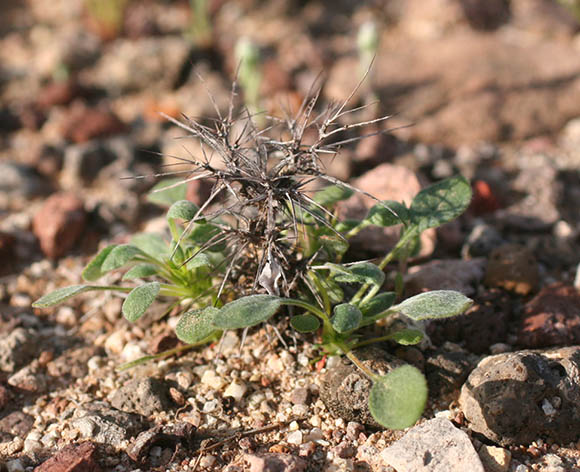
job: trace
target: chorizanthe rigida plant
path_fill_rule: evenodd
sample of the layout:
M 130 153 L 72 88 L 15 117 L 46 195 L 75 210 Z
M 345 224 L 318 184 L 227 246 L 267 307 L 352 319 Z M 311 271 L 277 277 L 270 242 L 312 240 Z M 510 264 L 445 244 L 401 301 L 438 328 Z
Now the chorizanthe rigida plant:
M 403 263 L 417 247 L 421 232 L 448 222 L 460 215 L 471 201 L 470 183 L 458 175 L 419 191 L 409 206 L 395 201 L 379 202 L 357 221 L 339 221 L 334 210 L 337 203 L 364 189 L 356 189 L 327 175 L 321 161 L 321 155 L 335 155 L 341 146 L 367 137 L 355 134 L 363 127 L 387 120 L 387 116 L 361 122 L 349 122 L 349 115 L 364 108 L 346 109 L 356 90 L 342 103 L 332 104 L 319 113 L 315 112 L 320 90 L 310 94 L 294 117 L 277 118 L 267 117 L 267 126 L 259 129 L 247 108 L 236 114 L 233 106 L 237 88 L 234 82 L 229 108 L 224 115 L 216 108 L 216 119 L 207 124 L 187 119 L 181 121 L 165 117 L 201 141 L 201 156 L 178 157 L 177 167 L 166 174 L 186 176 L 171 183 L 163 182 L 153 192 L 152 199 L 168 206 L 167 217 L 170 238 L 148 234 L 136 235 L 129 244 L 107 246 L 87 265 L 82 276 L 91 283 L 111 271 L 123 268 L 130 286 L 82 285 L 64 288 L 40 298 L 33 306 L 47 307 L 89 290 L 112 290 L 128 292 L 121 311 L 130 322 L 139 319 L 158 296 L 173 297 L 182 314 L 176 328 L 177 337 L 192 346 L 217 338 L 224 330 L 247 328 L 268 320 L 284 306 L 288 307 L 291 326 L 299 332 L 317 332 L 321 351 L 345 355 L 373 381 L 368 408 L 379 423 L 391 428 L 404 428 L 414 423 L 424 410 L 428 390 L 422 373 L 412 366 L 399 367 L 383 376 L 371 372 L 356 356 L 354 349 L 374 342 L 389 341 L 407 345 L 420 342 L 424 333 L 413 325 L 372 338 L 366 328 L 396 313 L 415 321 L 461 315 L 473 302 L 457 291 L 433 291 L 400 301 L 400 283 L 396 292 L 384 291 L 385 269 L 395 259 Z M 376 264 L 368 261 L 342 263 L 350 238 L 368 226 L 400 226 L 400 241 Z M 201 178 L 213 183 L 208 199 L 199 207 L 185 199 L 184 184 Z M 315 194 L 307 190 L 312 183 L 330 184 Z M 176 354 L 176 349 L 161 355 Z

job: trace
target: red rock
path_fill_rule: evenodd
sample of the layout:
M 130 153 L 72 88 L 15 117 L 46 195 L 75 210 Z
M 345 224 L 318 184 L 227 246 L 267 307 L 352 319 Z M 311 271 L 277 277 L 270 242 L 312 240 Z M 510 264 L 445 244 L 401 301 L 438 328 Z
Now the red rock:
M 369 171 L 353 181 L 352 185 L 372 195 L 379 200 L 394 200 L 409 205 L 414 197 L 421 189 L 421 184 L 417 175 L 406 167 L 385 163 Z M 367 227 L 349 241 L 354 247 L 375 253 L 385 254 L 399 241 L 400 225 L 385 228 L 377 227 Z M 350 199 L 338 203 L 337 207 L 339 218 L 344 219 L 363 219 L 370 208 L 376 204 L 376 200 L 356 192 Z M 424 257 L 430 255 L 434 250 L 436 239 L 436 229 L 429 229 L 421 234 L 421 248 L 419 256 Z
M 42 110 L 47 110 L 54 106 L 62 105 L 66 105 L 72 102 L 81 92 L 81 90 L 77 82 L 73 80 L 68 80 L 64 81 L 59 81 L 48 84 L 40 90 L 36 99 L 37 106 Z
M 469 208 L 469 211 L 478 216 L 496 211 L 501 207 L 499 202 L 488 183 L 482 180 L 477 180 L 473 182 L 473 198 Z
M 42 251 L 48 257 L 52 259 L 58 258 L 65 254 L 74 245 L 78 238 L 84 230 L 87 216 L 83 206 L 83 201 L 71 193 L 57 193 L 48 198 L 42 208 L 35 215 L 33 221 L 33 232 L 39 240 Z
M 88 441 L 80 444 L 73 444 L 66 447 L 50 458 L 42 464 L 34 469 L 34 472 L 99 472 L 102 470 L 95 459 L 96 446 Z
M 72 108 L 63 130 L 64 139 L 78 143 L 82 143 L 95 138 L 109 136 L 121 133 L 126 130 L 125 124 L 111 111 L 105 108 L 89 108 L 83 105 L 79 105 Z
M 536 348 L 552 346 L 563 346 L 580 343 L 580 292 L 574 287 L 560 283 L 556 283 L 542 289 L 537 295 L 524 306 L 522 319 L 518 336 L 518 342 L 521 346 L 529 348 Z

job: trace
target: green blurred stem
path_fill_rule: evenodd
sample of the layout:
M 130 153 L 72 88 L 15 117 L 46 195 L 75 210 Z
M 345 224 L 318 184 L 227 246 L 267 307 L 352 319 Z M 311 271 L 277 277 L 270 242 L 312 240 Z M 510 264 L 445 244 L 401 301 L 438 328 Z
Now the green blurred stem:
M 399 241 L 396 245 L 382 260 L 378 266 L 382 271 L 386 266 L 390 262 L 400 249 L 406 245 L 412 237 L 414 237 L 417 232 L 418 228 L 416 227 L 412 227 L 405 231 L 405 232 Z M 357 292 L 352 298 L 350 302 L 351 304 L 355 304 L 361 299 L 368 289 L 370 284 L 365 282 Z
M 371 371 L 368 367 L 366 367 L 360 359 L 359 360 L 343 341 L 334 340 L 333 345 L 341 350 L 348 359 L 360 370 L 370 379 L 373 381 L 377 381 L 379 378 L 379 376 Z

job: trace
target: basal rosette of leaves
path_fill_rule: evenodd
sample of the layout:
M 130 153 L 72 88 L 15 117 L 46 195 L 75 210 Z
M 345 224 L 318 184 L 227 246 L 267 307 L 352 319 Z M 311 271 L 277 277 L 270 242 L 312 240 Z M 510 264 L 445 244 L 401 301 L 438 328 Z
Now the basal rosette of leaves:
M 201 344 L 218 338 L 224 330 L 248 328 L 267 321 L 284 307 L 294 307 L 290 325 L 299 332 L 320 332 L 322 350 L 344 354 L 374 382 L 369 398 L 369 408 L 376 421 L 388 428 L 405 428 L 415 423 L 422 413 L 427 399 L 427 386 L 423 374 L 413 366 L 400 367 L 383 376 L 373 373 L 359 361 L 353 351 L 367 344 L 388 340 L 405 345 L 416 344 L 423 339 L 423 331 L 408 328 L 373 338 L 364 338 L 364 328 L 398 312 L 415 321 L 451 317 L 461 314 L 472 304 L 472 300 L 455 291 L 435 291 L 423 293 L 397 303 L 397 293 L 381 291 L 385 277 L 384 270 L 391 261 L 408 257 L 411 248 L 415 247 L 422 231 L 442 225 L 458 217 L 467 207 L 471 198 L 471 187 L 465 178 L 457 176 L 429 186 L 417 194 L 409 207 L 394 201 L 377 202 L 361 221 L 339 222 L 332 212 L 336 204 L 352 195 L 353 190 L 346 186 L 332 185 L 315 194 L 309 212 L 302 219 L 283 224 L 282 234 L 292 234 L 301 240 L 293 249 L 302 251 L 301 257 L 308 262 L 303 276 L 304 280 L 289 296 L 279 296 L 265 283 L 261 285 L 263 292 L 240 297 L 228 287 L 229 304 L 221 302 L 228 277 L 228 247 L 219 241 L 226 224 L 216 219 L 200 219 L 200 208 L 185 199 L 183 182 L 162 182 L 151 195 L 151 201 L 167 206 L 168 238 L 154 234 L 138 234 L 127 244 L 106 246 L 89 263 L 81 275 L 90 284 L 67 287 L 48 294 L 36 301 L 33 306 L 43 308 L 58 304 L 76 295 L 93 290 L 110 290 L 128 293 L 122 306 L 123 317 L 132 322 L 142 317 L 157 297 L 174 297 L 173 307 L 180 306 L 183 312 L 176 328 L 177 337 L 189 346 Z M 343 264 L 339 261 L 348 248 L 348 239 L 367 226 L 387 226 L 401 225 L 400 242 L 377 264 L 366 262 Z M 108 272 L 125 270 L 122 280 L 132 286 L 109 286 L 92 284 Z M 345 296 L 345 286 L 357 288 L 353 295 Z

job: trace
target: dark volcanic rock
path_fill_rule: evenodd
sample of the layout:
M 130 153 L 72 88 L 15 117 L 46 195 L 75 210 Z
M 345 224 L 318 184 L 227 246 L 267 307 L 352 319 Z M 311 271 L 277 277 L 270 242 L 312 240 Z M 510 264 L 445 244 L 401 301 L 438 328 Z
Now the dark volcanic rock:
M 19 327 L 12 330 L 9 334 L 5 335 L 0 344 L 0 371 L 13 372 L 18 368 L 30 361 L 37 351 L 38 347 L 37 342 L 39 337 L 32 331 Z
M 580 347 L 569 347 L 556 350 L 542 351 L 534 351 L 528 350 L 491 356 L 483 359 L 471 374 L 462 388 L 459 403 L 472 430 L 482 434 L 489 439 L 503 445 L 528 444 L 539 437 L 548 437 L 560 444 L 576 441 L 580 435 L 577 425 L 580 421 Z
M 133 436 L 143 429 L 144 422 L 142 417 L 135 414 L 129 413 L 112 408 L 104 402 L 95 402 L 84 406 L 77 413 L 79 417 L 72 422 L 72 426 L 78 430 L 83 437 L 88 438 L 100 443 L 111 445 L 115 447 L 120 447 L 123 441 Z
M 580 292 L 575 287 L 557 283 L 544 288 L 530 301 L 524 307 L 518 334 L 518 342 L 522 347 L 531 348 L 536 348 L 552 346 L 561 346 L 580 343 Z
M 474 359 L 466 351 L 459 349 L 453 350 L 447 349 L 444 347 L 428 355 L 425 367 L 425 373 L 428 383 L 430 396 L 436 396 L 453 392 L 459 389 L 464 382 L 475 365 Z
M 166 384 L 160 380 L 153 378 L 131 380 L 120 389 L 113 393 L 110 400 L 112 405 L 117 408 L 124 411 L 133 412 L 148 416 L 157 411 L 162 411 L 172 409 L 172 403 L 168 396 L 168 388 Z
M 371 414 L 368 408 L 368 401 L 369 393 L 372 383 L 369 378 L 347 360 L 341 359 L 336 367 L 329 368 L 322 380 L 320 392 L 320 397 L 334 416 L 342 418 L 347 421 L 352 421 L 375 427 L 380 427 Z M 357 357 L 369 368 L 374 372 L 383 375 L 397 367 L 404 365 L 402 361 L 375 347 L 361 349 L 356 351 Z

